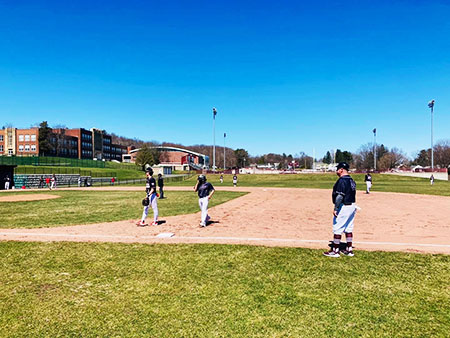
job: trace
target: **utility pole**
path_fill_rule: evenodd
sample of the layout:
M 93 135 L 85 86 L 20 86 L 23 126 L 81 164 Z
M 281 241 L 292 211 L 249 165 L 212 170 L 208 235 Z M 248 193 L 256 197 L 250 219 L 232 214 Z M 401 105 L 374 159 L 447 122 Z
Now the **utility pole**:
M 374 137 L 374 171 L 376 171 L 376 128 L 373 129 Z
M 213 169 L 214 173 L 216 171 L 215 156 L 215 118 L 217 114 L 217 111 L 215 107 L 213 107 Z
M 430 101 L 429 100 L 428 107 L 430 108 L 431 112 L 431 163 L 432 173 L 434 170 L 434 151 L 433 146 L 434 148 L 433 141 L 433 116 L 435 100 L 434 99 Z
M 226 133 L 224 133 L 224 165 L 223 167 L 225 171 L 226 169 L 226 152 L 225 143 L 226 137 Z
M 313 165 L 312 168 L 314 172 L 315 170 L 315 148 L 313 148 Z

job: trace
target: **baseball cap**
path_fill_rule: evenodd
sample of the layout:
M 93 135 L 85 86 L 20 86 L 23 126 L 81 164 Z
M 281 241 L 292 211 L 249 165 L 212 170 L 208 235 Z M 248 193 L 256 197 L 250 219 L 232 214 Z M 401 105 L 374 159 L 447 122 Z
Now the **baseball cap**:
M 339 162 L 336 168 L 336 170 L 338 170 L 342 168 L 342 169 L 349 170 L 349 168 L 350 168 L 348 163 L 344 162 L 340 162 L 340 164 Z

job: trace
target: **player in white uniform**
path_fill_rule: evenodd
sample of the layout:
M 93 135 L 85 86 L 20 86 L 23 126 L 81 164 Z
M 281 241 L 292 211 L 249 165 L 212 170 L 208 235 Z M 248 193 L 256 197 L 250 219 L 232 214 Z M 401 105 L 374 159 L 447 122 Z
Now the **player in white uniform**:
M 150 225 L 159 225 L 158 221 L 159 211 L 158 213 L 157 199 L 158 195 L 156 191 L 156 180 L 152 176 L 154 171 L 149 167 L 146 172 L 147 179 L 146 180 L 146 197 L 143 201 L 144 208 L 141 220 L 136 224 L 139 226 L 146 226 L 145 220 L 148 214 L 148 210 L 150 205 L 151 205 L 153 211 L 154 217 L 154 222 Z

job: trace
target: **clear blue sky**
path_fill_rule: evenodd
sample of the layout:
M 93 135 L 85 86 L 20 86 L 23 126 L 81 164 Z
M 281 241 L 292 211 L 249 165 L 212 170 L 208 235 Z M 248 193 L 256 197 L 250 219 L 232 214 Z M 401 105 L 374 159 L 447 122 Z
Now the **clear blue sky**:
M 430 114 L 426 102 L 435 98 L 435 140 L 450 139 L 450 3 L 446 1 L 263 1 L 94 1 L 12 1 L 0 1 L 0 125 L 10 123 L 17 127 L 27 127 L 46 119 L 52 125 L 63 124 L 69 127 L 100 128 L 128 137 L 186 144 L 212 144 L 212 106 L 218 109 L 216 124 L 217 144 L 223 145 L 223 132 L 227 133 L 227 145 L 233 148 L 242 147 L 254 155 L 272 152 L 294 154 L 303 151 L 311 155 L 314 147 L 319 158 L 332 148 L 353 151 L 373 140 L 372 128 L 378 128 L 377 140 L 389 147 L 399 147 L 408 154 L 430 146 Z

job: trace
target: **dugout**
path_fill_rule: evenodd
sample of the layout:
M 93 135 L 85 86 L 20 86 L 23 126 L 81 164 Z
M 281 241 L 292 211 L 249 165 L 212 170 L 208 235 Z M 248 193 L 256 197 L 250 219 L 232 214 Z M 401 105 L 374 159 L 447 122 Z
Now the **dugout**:
M 16 165 L 0 165 L 0 190 L 4 190 L 4 180 L 6 176 L 9 176 L 10 180 L 10 189 L 14 184 L 14 167 L 15 169 Z

